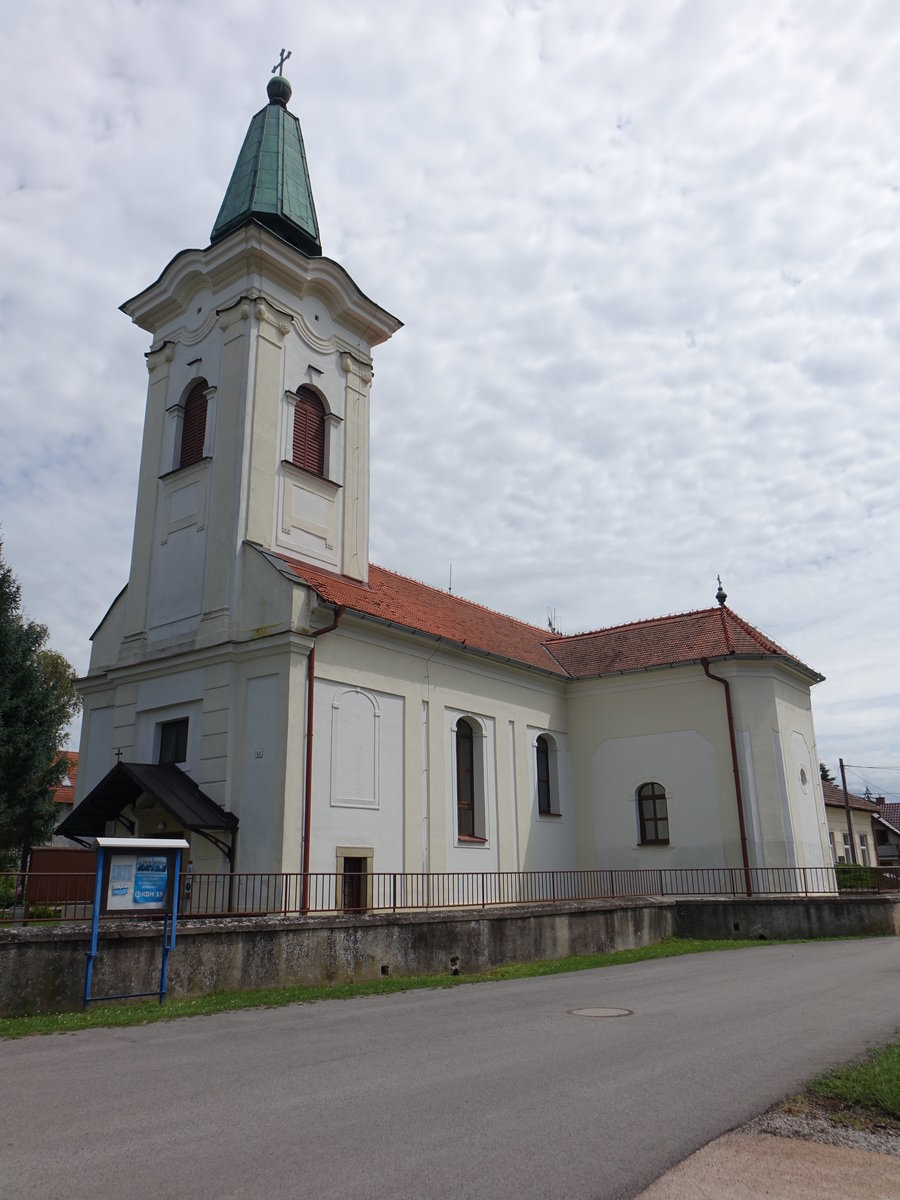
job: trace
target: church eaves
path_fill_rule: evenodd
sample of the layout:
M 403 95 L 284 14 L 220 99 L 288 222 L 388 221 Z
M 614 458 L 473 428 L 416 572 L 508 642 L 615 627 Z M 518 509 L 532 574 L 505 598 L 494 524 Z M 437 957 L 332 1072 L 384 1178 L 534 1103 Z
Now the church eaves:
M 257 222 L 308 255 L 321 257 L 322 251 L 300 122 L 286 107 L 291 95 L 291 86 L 283 76 L 275 75 L 268 84 L 269 103 L 252 118 L 221 207 L 210 236 L 211 243 L 215 243 L 246 224 Z
M 572 679 L 585 679 L 696 664 L 705 659 L 778 659 L 815 682 L 825 678 L 731 611 L 720 607 L 635 622 L 631 624 L 567 636 L 557 635 L 370 563 L 368 585 L 282 553 L 262 551 L 270 562 L 312 588 L 325 602 L 409 632 L 435 638 L 458 647 Z

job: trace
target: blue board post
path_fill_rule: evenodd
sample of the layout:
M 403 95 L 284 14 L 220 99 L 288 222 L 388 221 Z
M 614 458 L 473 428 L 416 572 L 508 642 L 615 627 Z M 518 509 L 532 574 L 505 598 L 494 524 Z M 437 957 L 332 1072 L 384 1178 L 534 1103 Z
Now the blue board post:
M 98 952 L 98 938 L 104 859 L 104 847 L 98 846 L 97 852 L 95 886 L 93 903 L 90 947 L 87 953 L 83 1006 L 86 1011 L 90 1001 L 94 960 Z
M 173 895 L 171 916 L 167 913 L 164 919 L 163 946 L 160 978 L 159 1001 L 161 1005 L 164 1001 L 167 985 L 168 953 L 175 948 L 177 921 L 178 898 L 180 887 L 180 866 L 182 850 L 178 849 L 175 853 L 173 885 Z
M 190 845 L 182 839 L 110 838 L 95 838 L 97 858 L 90 944 L 87 952 L 83 1004 L 85 1011 L 92 1001 L 145 997 L 156 995 L 162 1005 L 167 991 L 168 957 L 176 942 L 181 856 Z M 92 996 L 93 971 L 99 944 L 99 916 L 163 916 L 162 956 L 158 991 Z

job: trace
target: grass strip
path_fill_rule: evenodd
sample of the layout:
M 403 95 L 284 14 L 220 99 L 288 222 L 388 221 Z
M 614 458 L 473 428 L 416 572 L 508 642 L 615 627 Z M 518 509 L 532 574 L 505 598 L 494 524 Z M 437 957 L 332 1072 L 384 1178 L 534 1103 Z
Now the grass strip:
M 391 976 L 364 982 L 317 985 L 302 985 L 243 991 L 219 992 L 203 996 L 172 999 L 161 1005 L 156 1001 L 121 1004 L 97 1004 L 86 1012 L 82 1011 L 0 1018 L 0 1037 L 7 1038 L 78 1031 L 91 1028 L 135 1026 L 157 1021 L 204 1015 L 261 1007 L 272 1007 L 375 995 L 384 995 L 420 989 L 446 988 L 486 982 L 530 978 L 711 951 L 729 950 L 784 943 L 746 939 L 709 940 L 670 938 L 649 946 L 502 966 L 488 971 L 456 976 L 447 973 L 417 976 Z
M 884 1048 L 874 1052 L 861 1062 L 829 1070 L 809 1081 L 806 1086 L 806 1092 L 819 1100 L 834 1102 L 849 1109 L 883 1115 L 900 1124 L 900 1039 Z

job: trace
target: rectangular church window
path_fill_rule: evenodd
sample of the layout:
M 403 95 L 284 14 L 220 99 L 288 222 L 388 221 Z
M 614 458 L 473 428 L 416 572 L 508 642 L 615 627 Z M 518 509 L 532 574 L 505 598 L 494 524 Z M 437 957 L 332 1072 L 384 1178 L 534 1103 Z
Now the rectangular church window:
M 160 737 L 159 756 L 158 760 L 160 764 L 179 764 L 187 761 L 187 744 L 189 719 L 185 717 L 173 721 L 163 722 L 160 726 Z

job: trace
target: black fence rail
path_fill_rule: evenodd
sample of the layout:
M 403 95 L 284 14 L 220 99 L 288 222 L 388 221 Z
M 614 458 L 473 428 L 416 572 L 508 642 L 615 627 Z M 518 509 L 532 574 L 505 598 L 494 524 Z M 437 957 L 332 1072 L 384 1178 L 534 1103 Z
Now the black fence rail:
M 195 873 L 182 875 L 179 913 L 184 918 L 376 912 L 409 912 L 448 909 L 481 909 L 528 904 L 653 897 L 823 896 L 841 894 L 900 892 L 900 867 L 834 866 L 830 867 L 601 869 L 587 870 L 514 872 L 382 873 Z M 92 916 L 94 875 L 90 873 L 34 873 L 0 873 L 0 924 L 83 921 Z

